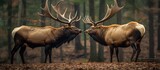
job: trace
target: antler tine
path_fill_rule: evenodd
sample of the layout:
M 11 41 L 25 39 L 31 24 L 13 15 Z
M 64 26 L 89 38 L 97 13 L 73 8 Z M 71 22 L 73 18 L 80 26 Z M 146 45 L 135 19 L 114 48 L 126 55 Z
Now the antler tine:
M 68 22 L 66 23 L 68 24 L 72 23 L 70 22 L 74 20 L 71 18 L 71 11 L 68 18 L 65 17 L 66 13 L 68 9 L 67 7 L 63 13 L 62 15 L 59 10 L 58 11 L 57 6 L 53 6 L 52 4 L 52 7 L 58 15 L 59 15 Z
M 53 9 L 57 14 L 58 15 L 64 19 L 66 20 L 65 23 L 66 24 L 70 24 L 69 19 L 65 17 L 66 13 L 68 9 L 67 7 L 64 12 L 62 13 L 64 14 L 61 14 L 58 7 L 61 3 L 63 1 L 58 2 L 54 7 L 51 3 L 51 5 Z
M 86 20 L 86 18 L 84 18 L 81 20 L 85 23 L 87 23 Z
M 111 17 L 116 13 L 120 11 L 124 6 L 120 7 L 119 8 L 118 4 L 116 0 L 114 0 L 114 5 L 112 6 L 111 7 L 112 10 L 111 13 L 112 16 Z
M 81 15 L 80 17 L 75 20 L 78 21 L 81 19 Z
M 111 9 L 107 4 L 107 11 L 104 17 L 104 18 L 99 21 L 95 22 L 96 25 L 105 21 L 109 19 L 122 9 L 124 6 L 120 7 L 118 5 L 116 0 L 114 0 L 114 5 L 111 5 Z
M 57 7 L 59 4 L 58 4 L 55 6 L 52 5 L 52 7 L 58 15 L 59 15 L 64 19 L 69 22 L 66 23 L 69 24 L 70 24 L 74 22 L 79 21 L 80 18 L 77 19 L 78 15 L 77 17 L 77 11 L 73 17 L 72 18 L 72 13 L 70 11 L 68 18 L 65 17 L 66 13 L 68 9 L 66 8 L 64 12 L 62 13 L 64 14 L 61 14 Z
M 88 20 L 92 23 L 94 24 L 94 22 L 90 16 L 88 16 Z
M 105 20 L 108 16 L 109 18 L 110 13 L 111 15 L 111 10 L 108 5 L 107 3 L 107 11 L 103 19 L 101 20 Z M 99 23 L 101 22 L 97 22 L 95 23 Z
M 73 18 L 73 19 L 77 17 L 77 10 Z
M 114 6 L 118 7 L 118 5 L 117 0 L 114 0 Z
M 87 22 L 86 21 L 86 15 L 82 20 L 84 23 L 89 23 Z
M 69 17 L 68 21 L 71 22 L 72 18 L 71 20 L 71 12 L 69 13 Z
M 62 1 L 60 1 L 54 6 L 51 4 L 52 7 L 55 12 L 59 15 L 66 20 L 68 20 L 66 17 L 65 19 L 65 15 L 67 11 L 67 7 L 62 15 L 60 12 L 58 7 L 60 3 L 61 4 Z
M 77 12 L 77 10 L 75 14 L 72 18 L 71 15 L 72 13 L 69 14 L 69 22 L 72 23 L 79 21 L 81 18 L 81 16 L 78 17 Z
M 90 16 L 87 16 L 86 18 L 86 22 L 94 24 L 94 23 Z
M 81 18 L 81 16 L 78 17 L 78 16 L 75 18 L 74 19 L 71 23 L 73 23 L 79 21 Z
M 41 16 L 44 16 L 52 19 L 58 21 L 62 23 L 66 23 L 67 25 L 67 22 L 59 19 L 58 18 L 53 16 L 50 11 L 48 7 L 48 0 L 46 0 L 45 7 L 41 9 L 44 11 L 44 14 L 40 14 L 39 12 L 37 13 Z M 57 6 L 63 1 L 59 1 L 55 6 L 55 7 L 59 7 Z M 57 10 L 56 13 L 58 12 Z
M 71 18 L 72 21 L 70 22 L 72 22 L 78 17 L 77 14 L 77 10 L 74 16 L 74 17 Z M 81 16 L 80 15 L 80 17 L 81 17 Z
M 68 9 L 67 7 L 62 15 L 59 13 L 59 15 L 63 18 L 68 21 L 68 18 L 65 17 L 66 13 Z
M 77 11 L 74 17 L 73 18 L 71 17 L 72 13 L 70 13 L 68 18 L 65 17 L 66 13 L 68 9 L 66 8 L 64 12 L 63 13 L 62 15 L 61 12 L 59 10 L 59 6 L 62 2 L 62 0 L 60 1 L 54 6 L 51 4 L 51 5 L 53 9 L 57 14 L 57 17 L 55 17 L 52 15 L 48 7 L 48 0 L 46 0 L 45 7 L 41 9 L 44 10 L 44 14 L 40 14 L 39 12 L 37 13 L 41 16 L 45 16 L 60 22 L 63 23 L 68 24 L 70 26 L 72 22 L 75 22 L 80 20 L 81 18 L 82 17 L 78 18 L 77 17 Z M 65 20 L 60 20 L 58 17 L 59 16 Z
M 82 20 L 84 23 L 89 24 L 93 26 L 94 24 L 92 21 L 92 19 L 91 21 L 89 16 L 87 16 L 83 19 Z
M 43 8 L 41 8 L 45 13 L 42 14 L 38 12 L 39 15 L 42 16 L 46 16 L 55 20 L 57 19 L 53 16 L 52 16 L 48 7 L 48 0 L 46 0 L 45 7 Z
M 92 23 L 89 16 L 87 16 L 86 19 L 87 22 Z
M 75 14 L 71 19 L 71 23 L 79 21 L 81 18 L 81 16 L 78 17 L 77 14 L 77 10 Z

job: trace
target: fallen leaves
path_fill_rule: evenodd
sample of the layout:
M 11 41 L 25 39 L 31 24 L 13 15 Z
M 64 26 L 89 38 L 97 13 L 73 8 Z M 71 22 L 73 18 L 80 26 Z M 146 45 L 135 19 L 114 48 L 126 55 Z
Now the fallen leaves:
M 95 62 L 93 63 L 53 63 L 49 64 L 45 63 L 39 64 L 0 64 L 0 70 L 160 70 L 160 63 L 144 62 L 123 62 L 117 63 L 119 62 L 111 63 L 106 63 L 108 62 L 100 63 Z

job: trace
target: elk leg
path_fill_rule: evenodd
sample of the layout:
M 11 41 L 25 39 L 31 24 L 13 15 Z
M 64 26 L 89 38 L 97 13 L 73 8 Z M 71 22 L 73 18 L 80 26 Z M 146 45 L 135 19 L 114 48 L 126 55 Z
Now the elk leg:
M 11 64 L 13 64 L 13 59 L 15 54 L 20 47 L 22 45 L 19 45 L 15 44 L 15 45 L 11 52 Z
M 131 46 L 133 50 L 132 56 L 131 57 L 131 61 L 133 61 L 133 59 L 136 53 L 136 46 L 137 45 L 133 44 Z
M 112 58 L 114 51 L 114 47 L 112 46 L 110 46 L 110 62 L 112 62 Z
M 139 55 L 141 51 L 140 44 L 141 43 L 137 43 L 137 52 L 135 62 L 137 62 L 138 58 Z
M 23 47 L 22 46 L 19 52 L 19 53 L 21 57 L 22 63 L 24 64 L 25 63 L 24 59 L 24 55 L 23 57 L 24 53 L 25 49 L 26 51 L 26 46 L 24 44 Z
M 47 45 L 45 48 L 45 59 L 44 63 L 48 62 L 47 61 L 47 58 L 49 54 L 49 49 Z
M 52 63 L 51 57 L 52 55 L 52 48 L 50 48 L 49 51 L 49 63 Z
M 116 49 L 115 47 L 116 53 L 117 60 L 119 63 L 119 56 L 118 55 L 119 51 L 117 46 Z

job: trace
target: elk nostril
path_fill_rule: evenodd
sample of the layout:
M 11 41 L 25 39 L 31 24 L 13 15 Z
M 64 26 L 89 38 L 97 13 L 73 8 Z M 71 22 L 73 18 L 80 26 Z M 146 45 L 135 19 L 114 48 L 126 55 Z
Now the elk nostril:
M 80 34 L 82 31 L 80 28 L 79 30 Z

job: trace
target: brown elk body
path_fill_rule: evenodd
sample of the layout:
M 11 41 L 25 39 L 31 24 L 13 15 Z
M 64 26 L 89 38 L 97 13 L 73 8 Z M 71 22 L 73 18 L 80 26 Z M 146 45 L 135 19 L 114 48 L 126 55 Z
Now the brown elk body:
M 48 54 L 49 56 L 49 61 L 51 64 L 51 56 L 52 48 L 57 48 L 62 45 L 62 44 L 70 41 L 76 37 L 80 32 L 81 34 L 81 29 L 80 29 L 76 27 L 71 25 L 73 23 L 80 20 L 80 17 L 76 17 L 78 16 L 76 15 L 72 19 L 70 15 L 68 21 L 61 21 L 60 19 L 56 18 L 51 15 L 47 4 L 48 0 L 46 2 L 45 8 L 43 9 L 45 12 L 44 14 L 40 14 L 41 16 L 45 16 L 53 19 L 60 22 L 67 24 L 67 25 L 62 26 L 58 28 L 57 28 L 50 26 L 40 27 L 26 26 L 22 26 L 14 28 L 12 32 L 12 36 L 14 39 L 15 45 L 12 51 L 11 52 L 11 63 L 13 63 L 13 61 L 14 55 L 19 48 L 20 48 L 20 51 L 19 52 L 23 63 L 25 63 L 24 59 L 23 54 L 26 48 L 27 47 L 23 44 L 27 44 L 29 47 L 33 48 L 45 46 L 45 63 L 47 60 Z M 57 7 L 53 10 L 57 11 L 58 15 L 61 15 L 57 9 L 58 4 L 59 5 L 61 1 L 55 6 L 52 7 Z M 68 19 L 63 16 L 62 18 Z M 65 16 L 65 13 L 64 14 Z
M 87 33 L 96 41 L 101 44 L 106 46 L 110 46 L 110 57 L 111 57 L 110 61 L 112 62 L 112 57 L 114 50 L 115 47 L 117 59 L 119 62 L 118 53 L 118 47 L 127 47 L 131 46 L 133 49 L 133 53 L 131 57 L 131 61 L 135 55 L 136 51 L 137 52 L 135 61 L 137 61 L 139 54 L 141 50 L 140 48 L 140 44 L 141 40 L 144 35 L 145 31 L 145 29 L 143 25 L 133 21 L 126 24 L 118 25 L 120 24 L 114 24 L 106 26 L 100 25 L 98 25 L 98 24 L 103 22 L 107 20 L 112 17 L 115 13 L 122 9 L 124 7 L 118 7 L 116 0 L 114 0 L 115 5 L 111 7 L 111 10 L 107 4 L 108 9 L 106 14 L 105 17 L 101 20 L 97 22 L 93 22 L 91 18 L 89 17 L 87 17 L 84 19 L 83 20 L 84 23 L 88 23 L 92 25 L 89 29 L 86 30 L 86 34 Z

